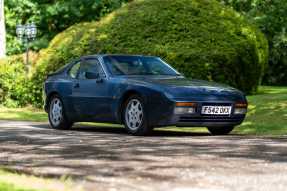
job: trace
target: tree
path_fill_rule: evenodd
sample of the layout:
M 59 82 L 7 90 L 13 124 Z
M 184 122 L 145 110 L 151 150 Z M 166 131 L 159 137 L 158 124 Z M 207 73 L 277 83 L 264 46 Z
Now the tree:
M 269 44 L 269 67 L 266 71 L 266 74 L 263 80 L 263 83 L 271 85 L 286 85 L 287 79 L 287 30 L 287 0 L 277 0 L 217 0 L 225 4 L 232 7 L 237 11 L 249 18 L 251 22 L 255 23 L 267 37 Z
M 0 58 L 1 58 L 5 57 L 6 53 L 6 33 L 5 26 L 4 9 L 4 0 L 0 0 Z
M 120 7 L 124 3 L 129 0 L 57 0 L 10 0 L 5 2 L 5 11 L 7 39 L 7 55 L 17 54 L 25 51 L 24 47 L 19 42 L 16 37 L 15 30 L 17 24 L 24 24 L 28 22 L 34 22 L 38 28 L 38 36 L 31 46 L 31 49 L 37 51 L 48 46 L 50 40 L 57 34 L 72 25 L 79 22 L 97 20 L 104 15 Z

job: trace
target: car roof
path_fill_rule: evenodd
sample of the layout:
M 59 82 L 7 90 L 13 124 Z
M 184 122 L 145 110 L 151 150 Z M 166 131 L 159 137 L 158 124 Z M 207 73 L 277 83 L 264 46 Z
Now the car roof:
M 158 57 L 156 56 L 144 55 L 140 55 L 124 54 L 93 54 L 95 55 L 90 55 L 82 56 L 81 58 L 85 59 L 94 58 L 102 57 L 102 58 L 106 56 L 123 56 L 138 57 Z

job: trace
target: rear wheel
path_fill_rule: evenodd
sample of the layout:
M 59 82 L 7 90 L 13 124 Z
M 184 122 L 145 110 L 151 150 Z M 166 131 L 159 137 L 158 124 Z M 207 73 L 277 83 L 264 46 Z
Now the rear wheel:
M 208 127 L 209 132 L 213 135 L 226 135 L 230 133 L 234 128 L 233 126 L 229 126 L 225 127 Z
M 129 133 L 133 135 L 146 135 L 152 131 L 152 127 L 149 126 L 148 123 L 146 115 L 144 103 L 141 97 L 137 95 L 131 95 L 126 101 L 124 105 L 123 116 L 125 127 L 128 133 Z
M 71 128 L 71 127 L 73 124 L 72 122 L 68 120 L 65 114 L 63 103 L 58 95 L 54 95 L 50 100 L 51 100 L 49 106 L 49 111 L 48 115 L 50 124 L 52 128 L 59 129 L 63 129 L 63 130 Z

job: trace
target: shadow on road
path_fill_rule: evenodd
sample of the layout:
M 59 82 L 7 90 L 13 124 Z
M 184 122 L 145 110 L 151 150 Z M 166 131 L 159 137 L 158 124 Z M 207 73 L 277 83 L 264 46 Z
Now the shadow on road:
M 45 124 L 19 124 L 6 126 L 1 123 L 0 134 L 1 164 L 7 167 L 29 170 L 42 175 L 60 176 L 64 174 L 81 177 L 95 174 L 106 177 L 123 176 L 135 176 L 140 177 L 153 176 L 158 179 L 164 179 L 173 178 L 177 174 L 165 174 L 163 170 L 172 169 L 188 169 L 207 168 L 205 164 L 197 163 L 198 160 L 204 160 L 209 161 L 209 165 L 221 164 L 223 161 L 227 162 L 232 159 L 251 160 L 262 160 L 266 162 L 287 162 L 287 138 L 279 138 L 275 139 L 233 135 L 227 136 L 211 136 L 207 133 L 176 132 L 159 130 L 155 131 L 152 136 L 142 137 L 137 137 L 126 135 L 123 128 L 79 126 L 68 131 L 55 130 L 51 129 Z

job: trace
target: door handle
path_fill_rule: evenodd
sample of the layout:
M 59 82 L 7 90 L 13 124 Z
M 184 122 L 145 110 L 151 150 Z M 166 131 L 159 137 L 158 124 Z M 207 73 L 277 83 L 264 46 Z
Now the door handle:
M 79 83 L 75 83 L 77 84 L 74 84 L 74 88 L 79 88 L 80 87 Z

